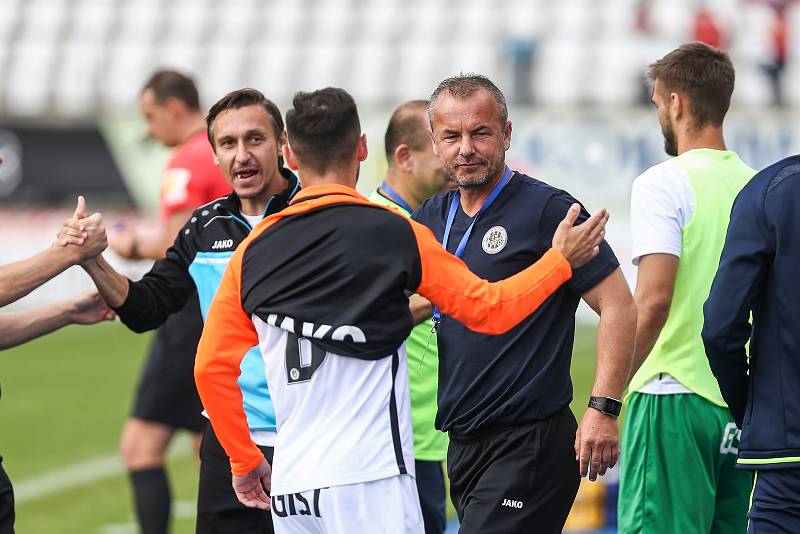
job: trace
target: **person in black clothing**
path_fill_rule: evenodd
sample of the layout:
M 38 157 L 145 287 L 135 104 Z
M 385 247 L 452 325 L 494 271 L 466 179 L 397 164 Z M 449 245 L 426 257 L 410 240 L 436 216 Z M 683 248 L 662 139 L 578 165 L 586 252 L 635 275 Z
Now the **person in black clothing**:
M 741 433 L 737 467 L 756 471 L 749 518 L 748 533 L 800 533 L 800 397 L 797 393 L 800 382 L 800 287 L 797 281 L 797 265 L 800 258 L 800 208 L 800 156 L 794 155 L 770 166 L 755 175 L 739 194 L 734 203 L 719 266 L 704 308 L 703 340 L 711 369 L 718 381 L 721 392 Z
M 579 474 L 594 480 L 616 462 L 618 454 L 618 416 L 621 397 L 632 359 L 637 311 L 612 249 L 603 241 L 598 256 L 574 271 L 572 279 L 558 290 L 532 315 L 504 335 L 490 336 L 474 333 L 452 318 L 435 312 L 440 364 L 436 427 L 450 435 L 447 464 L 451 497 L 460 520 L 462 533 L 499 533 L 530 532 L 532 523 L 539 533 L 560 533 L 578 489 Z M 503 95 L 487 77 L 464 75 L 444 80 L 431 96 L 429 107 L 430 133 L 435 151 L 459 189 L 428 199 L 412 217 L 429 227 L 447 250 L 460 257 L 475 274 L 490 281 L 505 279 L 541 257 L 550 246 L 553 231 L 575 200 L 567 193 L 528 176 L 511 171 L 505 164 L 505 152 L 510 146 L 512 128 Z M 589 408 L 578 427 L 569 407 L 572 397 L 570 366 L 575 325 L 574 313 L 582 297 L 600 316 L 597 346 L 597 369 Z M 589 214 L 584 210 L 579 220 L 585 220 Z
M 140 281 L 132 282 L 112 269 L 101 255 L 83 264 L 104 297 L 128 327 L 138 332 L 157 328 L 197 293 L 204 318 L 227 263 L 236 247 L 264 217 L 283 209 L 299 189 L 298 179 L 282 165 L 281 148 L 285 142 L 284 124 L 278 107 L 253 88 L 230 92 L 212 107 L 207 118 L 207 133 L 213 147 L 217 161 L 233 190 L 229 195 L 196 209 L 177 236 L 173 245 Z M 269 513 L 247 508 L 239 503 L 231 487 L 229 461 L 211 427 L 207 425 L 200 447 L 201 466 L 198 496 L 197 533 L 271 533 L 273 529 Z M 275 430 L 275 417 L 266 383 L 262 358 L 251 350 L 244 359 L 239 383 L 252 436 L 267 460 L 271 461 Z M 66 225 L 62 231 L 66 239 L 79 241 L 84 234 L 74 225 Z

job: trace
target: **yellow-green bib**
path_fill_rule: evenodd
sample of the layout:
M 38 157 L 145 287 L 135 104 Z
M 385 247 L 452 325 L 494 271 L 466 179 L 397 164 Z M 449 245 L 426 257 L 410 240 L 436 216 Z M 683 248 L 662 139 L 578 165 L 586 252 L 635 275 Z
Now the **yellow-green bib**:
M 694 194 L 695 206 L 694 214 L 682 231 L 681 253 L 672 301 L 667 320 L 652 351 L 631 381 L 629 392 L 637 391 L 659 373 L 668 373 L 691 391 L 720 406 L 726 406 L 706 357 L 701 337 L 703 322 L 703 305 L 708 296 L 718 265 L 726 233 L 733 201 L 743 187 L 756 172 L 744 163 L 735 152 L 706 149 L 694 149 L 686 152 L 670 161 L 686 173 Z

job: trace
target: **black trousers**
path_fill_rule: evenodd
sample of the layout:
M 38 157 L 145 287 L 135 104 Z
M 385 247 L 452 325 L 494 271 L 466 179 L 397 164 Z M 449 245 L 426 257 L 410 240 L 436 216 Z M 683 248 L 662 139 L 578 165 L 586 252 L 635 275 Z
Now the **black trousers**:
M 568 407 L 546 419 L 505 429 L 482 432 L 480 436 L 458 436 L 451 433 L 447 466 L 451 484 L 450 493 L 461 524 L 460 534 L 511 534 L 518 533 L 557 534 L 561 532 L 576 495 L 580 480 L 578 463 L 575 458 L 574 445 L 577 422 Z
M 200 448 L 200 456 L 201 462 L 198 493 L 198 510 L 196 530 L 197 534 L 274 534 L 272 520 L 270 512 L 245 506 L 239 502 L 231 485 L 231 471 L 229 459 L 214 433 L 212 426 L 208 423 L 202 437 Z M 259 447 L 270 464 L 273 458 L 273 447 Z
M 0 455 L 0 534 L 14 534 L 14 528 L 13 526 L 15 517 L 14 506 L 14 497 L 12 485 L 7 475 L 2 466 L 2 458 Z
M 770 469 L 759 469 L 756 476 L 752 496 L 752 504 L 748 514 L 749 522 L 747 534 L 795 534 L 800 532 L 800 469 L 794 468 L 783 469 L 777 468 Z
M 416 481 L 425 529 L 425 534 L 443 534 L 446 526 L 445 497 L 445 487 L 444 476 L 441 462 L 431 461 L 415 460 Z

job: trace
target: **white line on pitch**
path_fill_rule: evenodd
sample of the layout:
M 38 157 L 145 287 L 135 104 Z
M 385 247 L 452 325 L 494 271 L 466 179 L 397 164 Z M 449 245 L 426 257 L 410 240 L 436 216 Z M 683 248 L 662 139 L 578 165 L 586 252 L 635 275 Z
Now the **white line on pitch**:
M 67 466 L 41 475 L 18 481 L 12 481 L 14 488 L 15 500 L 17 504 L 38 499 L 68 489 L 125 473 L 125 469 L 118 454 L 110 454 Z M 170 457 L 184 456 L 192 453 L 191 440 L 185 434 L 179 434 L 175 439 L 170 449 Z

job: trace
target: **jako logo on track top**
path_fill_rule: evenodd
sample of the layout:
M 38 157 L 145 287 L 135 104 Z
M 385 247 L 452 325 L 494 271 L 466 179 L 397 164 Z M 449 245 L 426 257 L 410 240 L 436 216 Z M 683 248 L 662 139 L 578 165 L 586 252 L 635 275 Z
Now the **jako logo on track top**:
M 233 247 L 233 240 L 231 239 L 226 239 L 224 240 L 215 240 L 214 244 L 212 245 L 212 249 L 216 250 L 219 249 L 224 249 Z
M 523 502 L 521 501 L 513 500 L 505 498 L 502 503 L 502 506 L 514 508 L 518 509 L 522 509 L 523 507 Z

